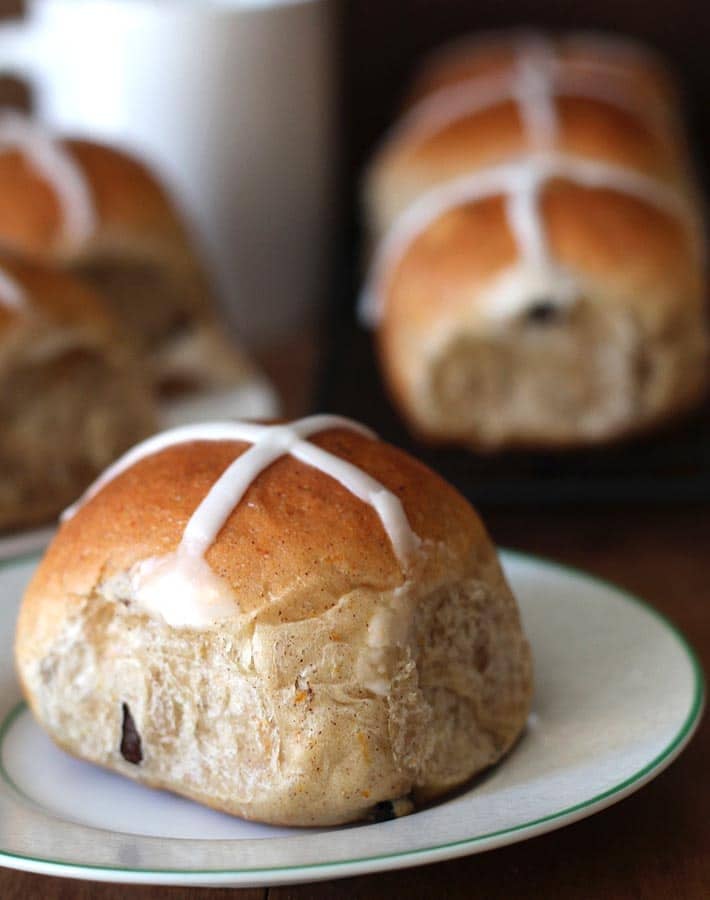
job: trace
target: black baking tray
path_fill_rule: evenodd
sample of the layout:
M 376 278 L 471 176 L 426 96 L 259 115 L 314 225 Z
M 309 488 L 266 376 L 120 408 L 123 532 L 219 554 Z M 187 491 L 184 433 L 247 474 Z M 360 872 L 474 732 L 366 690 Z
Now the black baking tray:
M 320 372 L 317 385 L 316 408 L 352 417 L 372 427 L 381 437 L 411 452 L 443 475 L 473 501 L 484 507 L 620 503 L 678 503 L 710 501 L 710 403 L 706 402 L 702 408 L 672 426 L 615 446 L 552 453 L 524 452 L 484 455 L 457 448 L 433 447 L 416 439 L 407 429 L 386 395 L 375 356 L 372 335 L 359 325 L 354 312 L 361 279 L 357 253 L 345 252 L 325 319 Z M 356 236 L 351 236 L 350 247 L 359 243 Z

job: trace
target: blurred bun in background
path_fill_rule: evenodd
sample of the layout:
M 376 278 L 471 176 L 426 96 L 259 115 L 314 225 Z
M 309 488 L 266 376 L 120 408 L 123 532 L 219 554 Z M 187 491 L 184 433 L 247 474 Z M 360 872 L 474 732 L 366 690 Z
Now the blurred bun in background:
M 371 164 L 364 188 L 371 235 L 377 246 L 362 313 L 375 329 L 383 371 L 391 393 L 413 430 L 426 438 L 491 450 L 515 446 L 566 447 L 611 441 L 667 420 L 697 403 L 705 391 L 707 334 L 705 318 L 704 239 L 696 190 L 671 79 L 656 57 L 635 44 L 588 34 L 553 36 L 514 31 L 462 42 L 441 53 L 422 71 L 401 117 Z
M 0 530 L 29 526 L 51 520 L 87 486 L 116 456 L 157 427 L 157 416 L 147 378 L 118 321 L 107 308 L 103 298 L 69 274 L 34 264 L 23 263 L 5 256 L 0 257 L 0 418 L 3 438 L 0 442 Z
M 96 142 L 56 139 L 37 123 L 12 111 L 0 114 L 0 244 L 30 259 L 69 270 L 99 290 L 121 322 L 151 371 L 154 382 L 164 393 L 229 384 L 247 372 L 246 361 L 220 336 L 213 288 L 176 208 L 157 178 L 144 164 L 130 154 Z

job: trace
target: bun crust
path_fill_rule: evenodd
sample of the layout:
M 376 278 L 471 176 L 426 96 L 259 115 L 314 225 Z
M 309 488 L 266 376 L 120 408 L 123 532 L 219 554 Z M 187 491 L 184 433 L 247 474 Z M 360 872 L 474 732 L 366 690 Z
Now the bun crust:
M 3 253 L 0 258 L 1 270 L 20 286 L 29 301 L 17 307 L 5 305 L 0 301 L 0 338 L 21 322 L 40 316 L 58 327 L 76 327 L 104 342 L 122 338 L 124 334 L 117 320 L 113 317 L 100 296 L 86 283 L 61 270 L 40 265 Z
M 416 137 L 403 130 L 401 137 L 386 145 L 369 174 L 366 192 L 376 230 L 382 234 L 408 206 L 425 191 L 453 178 L 525 153 L 529 145 L 516 103 L 508 101 L 473 114 L 456 117 L 446 125 Z M 626 167 L 686 190 L 681 150 L 666 135 L 629 111 L 612 107 L 595 99 L 561 96 L 556 102 L 559 123 L 555 146 L 558 152 Z
M 530 149 L 529 131 L 514 92 L 505 92 L 523 53 L 554 55 L 554 67 L 548 74 L 553 87 L 556 116 L 554 143 L 556 152 L 624 166 L 688 191 L 689 156 L 677 117 L 678 98 L 675 87 L 661 62 L 645 49 L 626 42 L 613 43 L 593 36 L 560 36 L 539 48 L 540 35 L 510 32 L 462 42 L 436 54 L 416 78 L 402 116 L 377 153 L 366 175 L 365 196 L 371 227 L 381 235 L 421 193 L 452 178 L 523 154 Z
M 0 529 L 21 527 L 51 520 L 115 457 L 155 428 L 155 412 L 145 373 L 130 352 L 122 330 L 93 291 L 71 275 L 5 257 L 0 262 L 1 275 L 21 294 L 22 302 L 16 306 L 0 303 L 0 418 L 3 423 L 3 438 L 0 444 Z
M 54 185 L 36 168 L 29 163 L 26 155 L 18 150 L 0 152 L 0 233 L 4 244 L 17 253 L 41 260 L 55 260 L 70 263 L 99 251 L 104 247 L 119 248 L 127 254 L 143 251 L 145 244 L 176 254 L 180 246 L 186 247 L 187 239 L 174 206 L 151 172 L 135 158 L 113 148 L 84 140 L 65 140 L 58 143 L 62 152 L 66 153 L 88 184 L 95 217 L 95 229 L 89 240 L 73 246 L 67 243 L 63 235 L 63 210 Z
M 382 236 L 368 292 L 381 361 L 391 393 L 415 432 L 434 441 L 452 441 L 487 450 L 516 446 L 575 446 L 617 439 L 673 417 L 699 401 L 706 388 L 707 333 L 702 226 L 684 140 L 677 125 L 672 86 L 655 59 L 636 50 L 571 37 L 540 43 L 540 38 L 499 37 L 444 54 L 420 78 L 407 111 L 375 159 L 365 186 L 372 234 Z
M 142 354 L 160 391 L 231 386 L 253 370 L 224 337 L 218 319 L 213 289 L 177 208 L 154 174 L 141 161 L 117 149 L 84 140 L 55 141 L 24 120 L 11 119 L 8 127 L 15 128 L 27 146 L 12 147 L 10 139 L 0 151 L 0 243 L 13 253 L 44 264 L 59 265 L 91 284 L 100 292 Z M 40 165 L 33 157 L 33 153 L 50 158 Z
M 40 723 L 70 752 L 151 784 L 179 792 L 231 813 L 268 822 L 300 825 L 335 824 L 367 816 L 375 804 L 412 793 L 436 796 L 498 759 L 519 735 L 527 715 L 531 689 L 530 656 L 514 603 L 483 525 L 467 502 L 440 478 L 409 456 L 379 441 L 340 428 L 319 432 L 310 442 L 359 467 L 398 497 L 421 544 L 415 562 L 403 569 L 374 510 L 325 473 L 285 455 L 256 477 L 205 555 L 211 569 L 227 585 L 235 604 L 234 613 L 203 629 L 174 626 L 137 604 L 132 573 L 145 559 L 173 554 L 196 507 L 227 466 L 248 449 L 246 444 L 218 441 L 181 443 L 146 457 L 111 481 L 62 525 L 25 595 L 17 630 L 16 659 L 25 692 Z M 135 765 L 120 754 L 123 704 L 127 705 L 141 739 L 142 760 Z M 86 688 L 79 697 L 72 687 L 80 673 Z
M 628 82 L 635 93 L 641 95 L 644 101 L 656 108 L 661 105 L 673 106 L 677 99 L 675 86 L 662 60 L 648 46 L 625 37 L 616 39 L 610 34 L 576 31 L 558 34 L 553 37 L 557 57 L 562 65 L 575 72 L 598 70 L 602 64 L 604 79 L 610 83 Z M 539 40 L 540 35 L 534 31 L 510 29 L 482 33 L 449 43 L 433 53 L 415 76 L 407 106 L 434 91 L 486 74 L 507 72 L 517 59 L 517 50 L 521 43 Z
M 686 315 L 697 321 L 703 310 L 702 282 L 693 236 L 683 222 L 628 195 L 586 187 L 559 179 L 546 187 L 541 202 L 548 243 L 556 260 L 565 268 L 584 271 L 585 283 L 598 286 L 599 303 L 616 307 L 622 294 L 625 305 L 654 335 L 670 320 Z M 503 198 L 496 197 L 486 201 L 456 205 L 430 224 L 407 248 L 388 280 L 388 298 L 382 317 L 383 340 L 397 340 L 399 329 L 405 330 L 407 320 L 424 335 L 444 325 L 445 317 L 466 315 L 470 322 L 484 322 L 488 312 L 485 289 L 494 275 L 517 262 L 518 250 L 506 219 Z

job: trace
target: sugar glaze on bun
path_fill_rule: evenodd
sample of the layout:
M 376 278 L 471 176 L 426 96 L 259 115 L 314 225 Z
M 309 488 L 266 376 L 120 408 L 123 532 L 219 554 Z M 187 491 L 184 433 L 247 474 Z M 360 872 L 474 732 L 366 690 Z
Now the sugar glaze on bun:
M 17 629 L 16 660 L 25 693 L 36 717 L 57 743 L 75 755 L 242 817 L 290 825 L 331 825 L 368 817 L 392 800 L 435 797 L 500 759 L 522 732 L 531 698 L 531 659 L 515 602 L 483 525 L 469 503 L 436 474 L 354 422 L 333 416 L 315 416 L 287 425 L 226 422 L 177 429 L 143 442 L 107 472 L 68 514 L 25 594 Z

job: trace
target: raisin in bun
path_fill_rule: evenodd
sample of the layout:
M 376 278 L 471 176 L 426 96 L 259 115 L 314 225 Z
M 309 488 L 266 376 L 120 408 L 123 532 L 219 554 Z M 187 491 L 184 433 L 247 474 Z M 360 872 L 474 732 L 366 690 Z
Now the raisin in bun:
M 0 419 L 3 428 L 0 443 L 0 530 L 50 521 L 70 502 L 117 456 L 156 427 L 148 380 L 128 350 L 120 328 L 93 291 L 67 274 L 3 257 L 0 261 Z
M 706 390 L 708 333 L 705 305 L 704 235 L 700 220 L 700 204 L 667 78 L 655 59 L 622 44 L 570 37 L 554 39 L 516 35 L 481 42 L 440 58 L 424 74 L 411 105 L 373 163 L 365 188 L 372 236 L 378 241 L 363 313 L 374 331 L 386 385 L 412 430 L 427 440 L 456 443 L 488 451 L 514 447 L 563 448 L 610 442 L 664 423 L 698 404 Z
M 12 251 L 43 262 L 64 267 L 86 279 L 102 292 L 152 366 L 153 378 L 166 393 L 230 384 L 249 373 L 248 364 L 220 333 L 213 293 L 192 239 L 167 191 L 145 164 L 122 150 L 85 140 L 57 140 L 18 113 L 7 112 L 0 115 L 0 242 Z
M 25 694 L 39 723 L 69 752 L 153 786 L 170 789 L 221 810 L 255 820 L 290 825 L 333 825 L 367 817 L 380 802 L 439 796 L 498 760 L 521 734 L 531 699 L 531 659 L 515 603 L 486 530 L 467 501 L 432 471 L 355 423 L 332 416 L 316 416 L 285 426 L 227 423 L 183 427 L 144 442 L 106 473 L 69 514 L 26 591 L 18 624 L 15 655 Z

